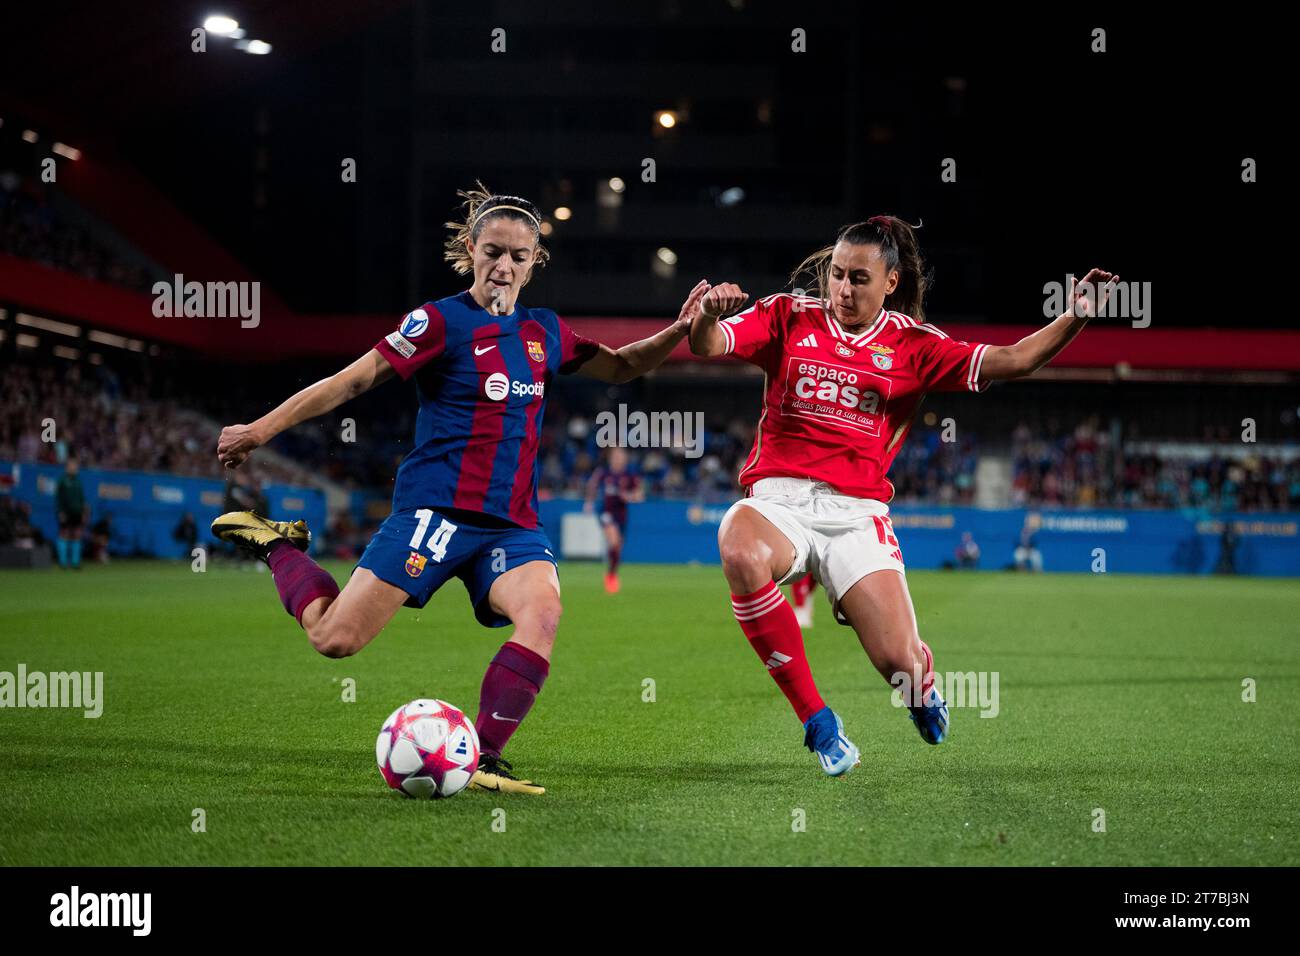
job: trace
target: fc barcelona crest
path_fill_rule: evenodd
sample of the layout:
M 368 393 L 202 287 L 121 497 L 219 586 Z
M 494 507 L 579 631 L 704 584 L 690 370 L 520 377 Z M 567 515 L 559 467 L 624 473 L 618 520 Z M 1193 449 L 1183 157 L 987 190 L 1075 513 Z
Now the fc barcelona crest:
M 530 341 L 527 341 L 527 349 L 529 357 L 534 361 L 539 363 L 545 361 L 545 353 L 540 341 Z
M 419 577 L 422 573 L 427 563 L 427 557 L 412 550 L 405 564 L 406 573 L 413 578 Z

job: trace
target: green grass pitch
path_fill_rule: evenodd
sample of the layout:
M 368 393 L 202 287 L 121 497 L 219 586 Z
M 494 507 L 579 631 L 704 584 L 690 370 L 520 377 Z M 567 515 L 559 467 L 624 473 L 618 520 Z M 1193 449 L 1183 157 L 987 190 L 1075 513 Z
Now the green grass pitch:
M 629 566 L 621 595 L 605 595 L 596 565 L 564 565 L 565 609 L 550 681 L 505 755 L 549 789 L 539 798 L 468 792 L 438 803 L 408 800 L 386 789 L 374 764 L 373 741 L 384 717 L 410 698 L 440 696 L 475 714 L 481 672 L 508 631 L 477 627 L 459 581 L 448 586 L 422 611 L 405 610 L 361 655 L 338 662 L 320 658 L 280 606 L 268 575 L 248 569 L 148 562 L 64 572 L 0 572 L 0 671 L 104 671 L 106 705 L 98 720 L 70 710 L 0 709 L 0 865 L 830 864 L 1237 865 L 1300 863 L 1300 742 L 1294 701 L 1300 688 L 1300 605 L 1294 580 L 915 572 L 909 577 L 923 635 L 936 650 L 938 671 L 997 671 L 1000 713 L 984 719 L 974 707 L 953 710 L 951 739 L 940 747 L 925 746 L 849 631 L 833 623 L 822 592 L 807 647 L 821 690 L 863 752 L 863 765 L 843 779 L 826 779 L 802 744 L 802 730 L 730 616 L 727 590 L 717 567 Z M 206 813 L 206 833 L 191 832 L 195 807 Z M 1256 681 L 1257 703 L 1242 700 L 1245 678 Z M 342 701 L 344 678 L 355 680 L 356 702 Z M 654 680 L 654 702 L 643 701 L 645 679 Z M 1104 811 L 1105 832 L 1095 832 L 1096 809 Z M 341 581 L 349 566 L 329 565 Z

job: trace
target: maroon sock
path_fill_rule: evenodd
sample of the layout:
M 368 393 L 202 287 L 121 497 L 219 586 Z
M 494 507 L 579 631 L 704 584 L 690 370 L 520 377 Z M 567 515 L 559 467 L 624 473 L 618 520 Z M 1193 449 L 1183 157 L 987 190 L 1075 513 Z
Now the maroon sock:
M 617 573 L 621 557 L 621 546 L 609 546 L 608 553 L 609 566 L 608 573 L 612 575 Z
M 509 641 L 503 645 L 487 668 L 481 688 L 479 713 L 475 720 L 483 753 L 499 757 L 507 742 L 531 708 L 549 672 L 549 661 L 519 643 Z
M 274 545 L 268 557 L 273 579 L 285 609 L 301 624 L 302 614 L 311 603 L 322 596 L 336 598 L 340 591 L 333 578 L 305 554 L 299 551 L 289 541 L 282 541 Z

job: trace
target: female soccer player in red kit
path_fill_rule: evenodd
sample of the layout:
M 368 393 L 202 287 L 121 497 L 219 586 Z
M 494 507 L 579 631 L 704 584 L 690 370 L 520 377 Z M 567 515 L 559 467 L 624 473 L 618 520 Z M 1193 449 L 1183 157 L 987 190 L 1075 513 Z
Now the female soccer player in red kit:
M 945 740 L 949 709 L 934 685 L 933 655 L 920 637 L 887 504 L 894 492 L 886 474 L 927 390 L 984 391 L 991 382 L 1028 376 L 1054 358 L 1101 308 L 1116 276 L 1095 268 L 1069 292 L 1070 310 L 1011 347 L 958 342 L 924 320 L 925 270 L 912 226 L 894 217 L 878 216 L 841 229 L 835 244 L 810 256 L 794 274 L 816 274 L 818 296 L 775 294 L 724 320 L 749 297 L 732 283 L 716 285 L 703 298 L 690 328 L 691 351 L 700 356 L 734 355 L 765 369 L 765 398 L 753 449 L 738 477 L 747 494 L 728 511 L 719 530 L 721 560 L 740 627 L 805 726 L 805 744 L 829 776 L 844 774 L 859 762 L 859 749 L 844 735 L 842 721 L 822 700 L 811 674 L 796 616 L 777 586 L 809 572 L 825 587 L 837 619 L 853 628 L 874 667 L 893 685 L 913 689 L 906 697 L 913 721 L 928 744 Z

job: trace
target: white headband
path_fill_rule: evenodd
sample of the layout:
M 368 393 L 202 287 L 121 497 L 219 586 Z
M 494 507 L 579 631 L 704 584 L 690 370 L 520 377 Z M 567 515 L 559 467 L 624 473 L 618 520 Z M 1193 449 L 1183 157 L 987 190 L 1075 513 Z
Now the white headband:
M 540 232 L 540 224 L 535 216 L 526 209 L 512 205 L 496 205 L 478 214 L 475 218 L 474 222 L 471 226 L 471 230 L 486 216 L 502 210 L 511 210 L 519 212 L 527 216 L 529 220 L 533 222 L 536 229 Z

